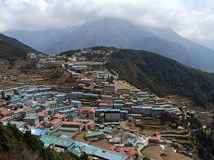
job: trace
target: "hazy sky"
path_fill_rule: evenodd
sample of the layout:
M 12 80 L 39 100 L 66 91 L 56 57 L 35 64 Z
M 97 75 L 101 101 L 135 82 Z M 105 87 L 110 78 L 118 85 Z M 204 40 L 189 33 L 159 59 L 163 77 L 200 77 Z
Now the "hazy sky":
M 207 41 L 214 40 L 214 34 L 213 30 L 214 26 L 214 0 L 0 0 L 0 31 L 16 28 L 21 29 L 29 29 L 31 30 L 51 28 L 57 28 L 75 25 L 87 21 L 104 17 L 110 17 L 123 18 L 128 20 L 135 24 L 144 25 L 155 27 L 167 27 L 171 28 L 183 36 L 192 39 L 203 41 Z

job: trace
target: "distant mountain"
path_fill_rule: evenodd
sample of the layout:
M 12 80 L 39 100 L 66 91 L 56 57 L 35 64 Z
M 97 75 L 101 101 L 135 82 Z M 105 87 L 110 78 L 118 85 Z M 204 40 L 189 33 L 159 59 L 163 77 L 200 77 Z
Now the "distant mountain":
M 53 40 L 45 40 L 45 42 L 33 36 L 26 38 L 25 42 L 28 41 L 30 46 L 34 45 L 36 49 L 40 48 L 34 44 L 44 44 L 45 49 L 43 48 L 47 53 L 54 53 L 54 54 L 69 50 L 80 49 L 96 46 L 113 46 L 119 48 L 135 49 L 151 51 L 175 60 L 190 67 L 203 70 L 203 71 L 214 72 L 214 51 L 203 46 L 188 40 L 182 37 L 176 33 L 172 30 L 167 28 L 163 29 L 152 28 L 137 26 L 125 20 L 117 19 L 106 18 L 86 23 L 78 27 L 72 29 L 72 31 L 60 34 L 57 37 L 57 41 L 53 38 L 49 38 Z M 25 33 L 15 37 L 21 40 L 20 36 L 25 37 Z M 43 36 L 46 37 L 49 33 L 44 31 Z M 38 43 L 32 42 L 38 39 Z M 7 31 L 6 34 L 9 35 L 10 31 Z
M 18 59 L 25 59 L 28 52 L 33 52 L 37 54 L 41 54 L 41 52 L 39 52 L 28 46 L 13 38 L 8 37 L 2 34 L 0 34 L 0 58 L 3 59 L 11 60 Z
M 214 73 L 208 73 L 187 67 L 173 60 L 164 57 L 154 53 L 144 51 L 134 50 L 120 49 L 111 55 L 107 64 L 107 68 L 115 70 L 119 75 L 120 79 L 126 80 L 131 84 L 141 89 L 151 91 L 161 96 L 171 95 L 173 94 L 191 98 L 195 103 L 199 105 L 203 105 L 214 104 Z
M 214 50 L 214 40 L 209 40 L 211 41 L 201 42 L 200 43 L 209 48 L 213 50 Z
M 49 51 L 49 46 L 50 46 L 56 42 L 64 36 L 69 34 L 71 33 L 73 28 L 71 27 L 72 28 L 60 29 L 49 29 L 42 31 L 36 31 L 18 30 L 9 30 L 2 33 L 5 34 L 5 35 L 16 38 L 22 42 L 44 53 L 51 53 L 50 49 Z

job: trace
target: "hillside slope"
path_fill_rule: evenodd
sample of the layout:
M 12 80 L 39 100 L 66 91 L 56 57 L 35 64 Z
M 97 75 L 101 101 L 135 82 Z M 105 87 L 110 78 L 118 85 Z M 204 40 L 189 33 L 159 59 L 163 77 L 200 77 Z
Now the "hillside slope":
M 20 50 L 21 50 L 27 53 L 29 52 L 33 52 L 37 54 L 41 54 L 42 53 L 26 45 L 19 41 L 14 38 L 9 37 L 2 34 L 0 34 L 0 42 L 4 42 L 9 44 L 14 47 L 19 49 Z
M 49 148 L 44 148 L 42 142 L 38 140 L 35 136 L 31 135 L 29 131 L 24 134 L 15 127 L 15 126 L 11 125 L 3 126 L 0 122 L 0 160 L 73 160 L 78 159 L 78 158 L 67 152 L 61 153 L 59 153 Z
M 36 31 L 18 30 L 9 30 L 2 33 L 8 36 L 13 37 L 26 44 L 44 53 L 48 53 L 49 52 L 48 48 L 54 43 L 64 36 L 68 34 L 72 31 L 72 28 L 68 28 L 64 29 L 49 29 L 40 31 Z
M 120 79 L 123 79 L 127 81 L 131 84 L 136 86 L 139 88 L 143 88 L 151 91 L 156 93 L 161 96 L 164 96 L 170 94 L 175 94 L 191 98 L 195 102 L 200 105 L 206 105 L 209 103 L 214 103 L 214 74 L 208 73 L 193 69 L 187 67 L 175 61 L 150 52 L 133 50 L 118 50 L 110 56 L 109 61 L 106 66 L 113 69 L 120 75 Z
M 0 41 L 0 59 L 4 59 L 9 60 L 9 61 L 18 59 L 25 60 L 27 55 L 27 53 L 19 48 L 7 43 L 7 42 Z

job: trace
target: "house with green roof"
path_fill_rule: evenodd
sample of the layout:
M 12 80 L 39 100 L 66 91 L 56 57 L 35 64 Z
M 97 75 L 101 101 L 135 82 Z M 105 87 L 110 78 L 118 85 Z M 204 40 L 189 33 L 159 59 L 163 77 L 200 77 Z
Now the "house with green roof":
M 75 141 L 69 138 L 59 137 L 48 135 L 43 135 L 40 139 L 44 144 L 45 146 L 52 145 L 60 148 L 67 149 L 72 145 Z
M 25 117 L 35 113 L 35 108 L 29 108 L 27 109 L 22 112 L 22 116 Z
M 27 124 L 32 126 L 35 125 L 39 124 L 39 116 L 35 113 L 33 114 L 32 114 L 24 118 L 23 121 L 27 123 Z
M 85 139 L 88 140 L 92 138 L 103 139 L 105 138 L 105 136 L 103 132 L 89 132 L 91 133 L 86 133 L 84 136 Z
M 21 102 L 21 98 L 20 97 L 16 97 L 14 98 L 13 98 L 9 101 L 13 104 L 17 104 L 15 103 Z
M 108 134 L 112 132 L 112 128 L 110 127 L 105 127 L 103 130 L 104 133 Z
M 42 109 L 45 109 L 47 111 L 58 107 L 58 105 L 56 101 L 47 101 L 47 102 L 42 104 Z

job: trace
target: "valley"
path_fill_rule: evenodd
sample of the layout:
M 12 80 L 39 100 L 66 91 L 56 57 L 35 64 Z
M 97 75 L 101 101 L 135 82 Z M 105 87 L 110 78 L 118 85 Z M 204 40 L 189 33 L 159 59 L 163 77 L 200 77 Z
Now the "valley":
M 33 0 L 0 0 L 0 160 L 214 160 L 214 35 L 213 31 L 214 21 L 214 1 L 210 0 L 169 0 L 130 0 Z
M 96 157 L 102 159 L 126 159 L 155 159 L 159 160 L 178 159 L 204 159 L 205 156 L 212 157 L 205 145 L 198 138 L 200 135 L 205 137 L 212 135 L 213 115 L 212 102 L 208 98 L 208 103 L 204 103 L 204 106 L 198 105 L 196 101 L 190 95 L 180 94 L 175 85 L 173 90 L 166 90 L 172 87 L 166 78 L 162 77 L 162 81 L 158 82 L 155 78 L 160 79 L 159 74 L 153 75 L 144 69 L 152 68 L 157 65 L 156 72 L 159 68 L 166 67 L 162 64 L 167 64 L 169 68 L 173 69 L 170 65 L 176 66 L 179 71 L 180 64 L 171 60 L 160 57 L 156 54 L 145 52 L 141 53 L 142 57 L 137 55 L 139 51 L 104 47 L 95 47 L 82 50 L 72 50 L 58 56 L 52 56 L 31 54 L 27 56 L 28 61 L 18 60 L 12 65 L 6 60 L 2 60 L 1 65 L 5 67 L 1 71 L 1 80 L 0 84 L 1 92 L 1 116 L 0 121 L 4 124 L 10 123 L 15 124 L 21 131 L 28 127 L 31 132 L 38 140 L 42 141 L 45 147 L 49 146 L 57 151 L 67 151 L 79 157 L 85 152 L 89 159 Z M 181 64 L 181 68 L 189 73 L 207 77 L 212 81 L 211 75 L 190 69 L 185 68 Z M 145 66 L 139 69 L 138 60 Z M 200 149 L 204 149 L 204 155 L 200 154 Z M 130 53 L 136 56 L 128 57 Z M 178 89 L 186 86 L 181 86 L 177 85 Z M 155 62 L 156 55 L 159 62 Z M 138 57 L 137 61 L 134 57 Z

